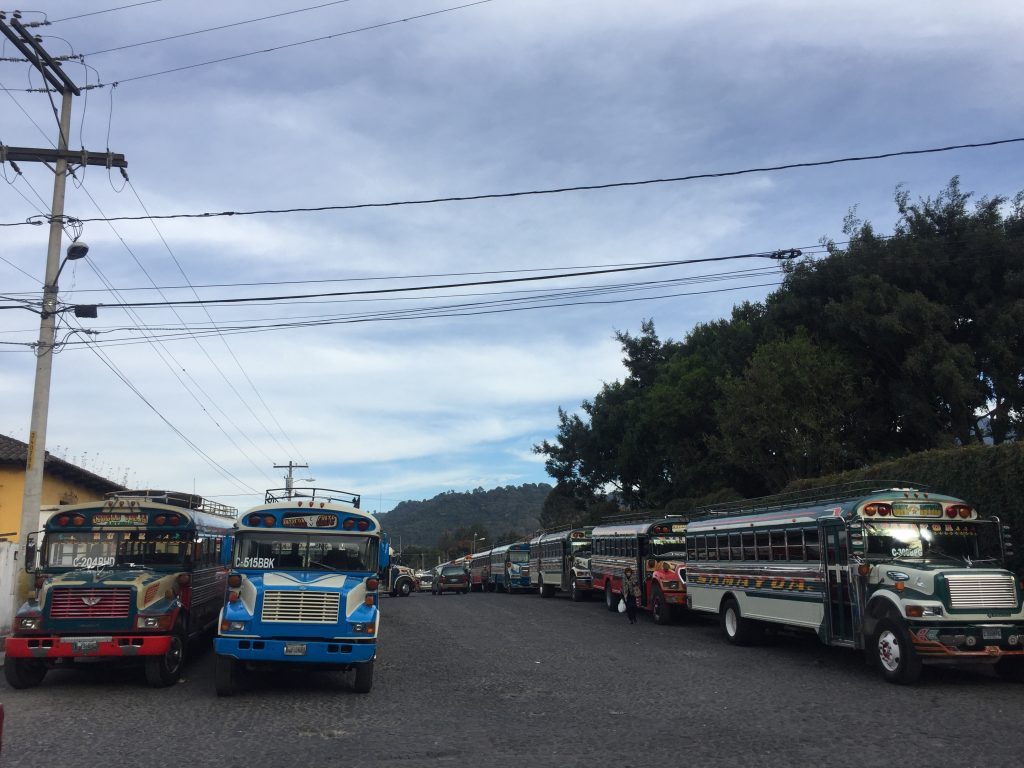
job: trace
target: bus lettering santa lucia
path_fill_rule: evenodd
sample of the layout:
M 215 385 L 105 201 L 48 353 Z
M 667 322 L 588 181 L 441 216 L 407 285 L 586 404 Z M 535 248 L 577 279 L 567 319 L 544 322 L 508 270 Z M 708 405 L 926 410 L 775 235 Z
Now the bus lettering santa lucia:
M 265 665 L 292 664 L 316 665 L 326 669 L 355 670 L 354 689 L 362 694 L 371 691 L 379 628 L 378 591 L 380 570 L 388 567 L 388 540 L 375 517 L 359 510 L 360 496 L 348 492 L 309 488 L 267 490 L 265 504 L 244 512 L 235 524 L 234 563 L 227 580 L 227 594 L 215 643 L 215 680 L 218 696 L 232 695 L 240 669 Z
M 769 624 L 813 630 L 824 644 L 862 649 L 888 681 L 907 684 L 918 679 L 923 663 L 992 663 L 1001 676 L 1024 681 L 1024 616 L 1021 584 L 1002 566 L 1010 552 L 1009 531 L 995 518 L 981 519 L 973 507 L 960 499 L 927 492 L 923 486 L 873 481 L 748 501 L 714 509 L 705 517 L 691 521 L 688 530 L 688 601 L 691 609 L 718 614 L 726 640 L 740 646 L 756 641 Z
M 235 509 L 193 495 L 166 491 L 138 490 L 110 493 L 106 500 L 63 506 L 47 519 L 38 553 L 31 536 L 24 567 L 35 574 L 36 597 L 22 605 L 14 620 L 14 636 L 6 640 L 5 678 L 14 689 L 38 685 L 52 666 L 87 659 L 142 658 L 148 682 L 155 687 L 169 686 L 180 678 L 187 641 L 214 627 L 222 605 Z
M 680 609 L 685 608 L 687 591 L 686 552 L 687 523 L 682 517 L 670 517 L 662 520 L 638 522 L 611 522 L 596 526 L 591 531 L 592 547 L 590 566 L 593 589 L 603 593 L 607 609 L 615 612 L 621 593 L 622 577 L 626 566 L 633 569 L 641 584 L 640 607 L 650 611 L 655 622 L 661 624 L 670 623 Z

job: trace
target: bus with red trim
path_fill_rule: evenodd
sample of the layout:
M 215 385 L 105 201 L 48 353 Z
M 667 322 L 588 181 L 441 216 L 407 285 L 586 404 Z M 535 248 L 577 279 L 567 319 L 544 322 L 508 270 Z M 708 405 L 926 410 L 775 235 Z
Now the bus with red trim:
M 488 585 L 490 573 L 490 560 L 491 550 L 488 550 L 471 554 L 469 562 L 470 580 L 470 587 L 471 591 L 481 592 L 488 590 Z
M 632 567 L 641 584 L 640 607 L 650 612 L 657 624 L 669 624 L 686 605 L 686 521 L 679 517 L 670 517 L 656 521 L 632 522 L 611 522 L 595 526 L 592 532 L 592 554 L 590 562 L 593 589 L 603 594 L 608 611 L 615 611 L 620 597 L 623 572 L 627 566 Z
M 105 500 L 58 507 L 45 523 L 37 567 L 33 534 L 24 567 L 35 574 L 35 597 L 21 606 L 14 619 L 14 636 L 6 640 L 5 678 L 14 689 L 39 685 L 49 669 L 76 661 L 103 659 L 142 659 L 148 683 L 155 687 L 169 686 L 178 680 L 184 664 L 187 642 L 214 627 L 224 598 L 225 561 L 230 548 L 235 509 L 191 494 L 151 490 L 138 490 L 109 493 Z
M 360 496 L 343 491 L 313 488 L 269 489 L 264 504 L 244 512 L 235 523 L 235 544 L 231 570 L 227 579 L 227 600 L 222 611 L 215 646 L 215 687 L 219 697 L 233 694 L 241 670 L 267 666 L 305 666 L 354 672 L 354 690 L 360 694 L 371 691 L 379 628 L 379 572 L 389 566 L 388 538 L 375 517 L 360 510 Z

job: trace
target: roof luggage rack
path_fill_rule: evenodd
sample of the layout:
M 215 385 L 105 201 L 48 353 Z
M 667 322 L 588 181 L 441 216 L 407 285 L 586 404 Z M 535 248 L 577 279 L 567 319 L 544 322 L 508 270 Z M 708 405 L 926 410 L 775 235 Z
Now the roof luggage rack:
M 927 491 L 929 487 L 923 484 L 905 481 L 877 480 L 862 480 L 848 483 L 805 489 L 766 496 L 698 507 L 694 510 L 695 516 L 708 517 L 733 515 L 742 512 L 764 512 L 788 507 L 847 500 L 883 491 L 900 490 Z
M 110 492 L 105 495 L 107 500 L 125 500 L 129 499 L 163 504 L 225 517 L 234 518 L 238 515 L 236 508 L 206 499 L 198 495 L 165 490 L 145 489 L 136 489 Z
M 265 504 L 296 500 L 309 501 L 311 504 L 315 502 L 348 504 L 356 508 L 360 508 L 360 495 L 345 491 L 328 489 L 305 487 L 267 489 L 265 496 Z

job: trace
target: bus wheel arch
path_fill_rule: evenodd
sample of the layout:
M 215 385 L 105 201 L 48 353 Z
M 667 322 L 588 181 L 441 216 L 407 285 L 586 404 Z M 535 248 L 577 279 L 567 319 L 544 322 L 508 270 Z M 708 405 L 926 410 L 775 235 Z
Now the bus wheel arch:
M 610 579 L 605 582 L 604 590 L 605 602 L 607 610 L 611 612 L 615 612 L 618 610 L 617 603 L 614 598 L 614 593 L 612 590 Z
M 877 667 L 887 681 L 905 685 L 914 683 L 920 678 L 922 662 L 914 647 L 909 633 L 901 620 L 888 615 L 877 621 L 875 628 L 870 637 L 869 652 Z
M 651 600 L 651 607 L 652 617 L 655 623 L 661 625 L 665 625 L 671 623 L 673 617 L 671 607 L 666 601 L 662 590 L 659 584 L 655 583 L 652 585 Z
M 900 608 L 892 599 L 884 594 L 875 596 L 868 604 L 864 617 L 863 635 L 869 643 L 874 634 L 879 621 L 887 617 L 898 621 L 903 617 Z
M 762 627 L 755 622 L 743 616 L 737 598 L 731 593 L 726 593 L 720 605 L 720 624 L 723 634 L 728 642 L 734 645 L 741 646 L 750 645 L 757 641 L 762 633 Z
M 145 673 L 147 681 L 151 687 L 167 687 L 177 682 L 180 678 L 184 665 L 186 644 L 187 644 L 183 621 L 180 618 L 171 635 L 167 651 L 159 656 L 146 656 L 145 661 Z

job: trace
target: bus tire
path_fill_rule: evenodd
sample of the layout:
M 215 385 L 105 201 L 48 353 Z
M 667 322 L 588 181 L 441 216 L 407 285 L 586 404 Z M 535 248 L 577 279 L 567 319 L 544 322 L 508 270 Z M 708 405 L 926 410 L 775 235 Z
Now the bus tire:
M 585 597 L 583 591 L 579 587 L 576 579 L 572 578 L 570 586 L 570 599 L 575 602 L 581 602 Z
M 553 597 L 555 593 L 555 589 L 554 585 L 545 584 L 543 579 L 540 584 L 540 594 L 542 598 L 549 598 Z
M 609 612 L 617 612 L 618 608 L 617 603 L 614 599 L 614 594 L 612 590 L 610 582 L 606 582 L 604 592 L 606 608 Z
M 4 666 L 4 675 L 7 682 L 13 689 L 25 689 L 37 686 L 42 682 L 48 670 L 44 662 L 38 660 L 7 657 Z
M 185 654 L 185 643 L 184 636 L 180 625 L 171 636 L 167 652 L 160 656 L 148 656 L 145 660 L 145 673 L 148 684 L 152 687 L 167 687 L 176 683 L 180 678 L 184 664 Z
M 651 601 L 652 617 L 655 623 L 661 625 L 665 625 L 671 623 L 673 617 L 672 608 L 665 600 L 662 590 L 656 585 L 654 585 Z
M 877 667 L 886 680 L 893 683 L 906 685 L 916 682 L 921 675 L 922 663 L 902 622 L 887 616 L 879 620 L 871 639 L 870 652 Z
M 353 685 L 355 692 L 363 694 L 370 692 L 373 682 L 374 661 L 372 660 L 355 665 L 355 677 Z
M 730 597 L 723 602 L 720 613 L 721 627 L 726 640 L 734 645 L 741 646 L 750 645 L 756 640 L 760 630 L 751 620 L 743 618 L 737 601 Z
M 411 594 L 412 590 L 411 583 L 408 581 L 403 581 L 398 588 L 398 595 L 401 597 L 407 597 Z
M 222 697 L 232 696 L 235 692 L 237 687 L 237 677 L 238 673 L 236 660 L 232 657 L 217 655 L 215 658 L 215 687 L 217 696 Z
M 995 666 L 995 672 L 1002 679 L 1014 682 L 1024 682 L 1024 657 L 1012 657 L 1004 658 L 997 662 Z

